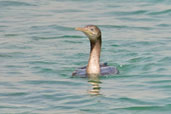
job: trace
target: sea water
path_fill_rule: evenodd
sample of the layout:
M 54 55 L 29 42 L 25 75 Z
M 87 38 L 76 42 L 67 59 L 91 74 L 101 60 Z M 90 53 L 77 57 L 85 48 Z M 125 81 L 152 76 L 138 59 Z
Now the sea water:
M 171 114 L 171 0 L 83 0 L 25 0 L 0 0 L 0 114 L 10 113 L 31 114 L 47 113 L 46 114 Z M 101 56 L 101 63 L 106 62 L 111 66 L 116 66 L 120 71 L 120 75 L 112 75 L 101 78 L 95 78 L 91 79 L 83 78 L 72 78 L 71 76 L 73 71 L 78 68 L 86 65 L 89 57 L 89 42 L 87 37 L 82 33 L 74 30 L 75 27 L 81 27 L 90 24 L 96 25 L 101 29 L 103 41 Z

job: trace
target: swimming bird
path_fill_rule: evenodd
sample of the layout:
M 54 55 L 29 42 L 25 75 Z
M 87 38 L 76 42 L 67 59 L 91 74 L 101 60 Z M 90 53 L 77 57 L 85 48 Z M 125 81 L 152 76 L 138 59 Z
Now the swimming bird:
M 112 66 L 108 66 L 107 63 L 100 64 L 100 57 L 102 41 L 101 32 L 99 28 L 97 26 L 93 25 L 88 25 L 84 27 L 79 27 L 75 28 L 75 30 L 83 32 L 89 39 L 90 43 L 90 53 L 88 63 L 88 65 L 83 67 L 78 68 L 77 70 L 72 73 L 72 76 L 87 77 L 91 76 L 92 75 L 96 75 L 101 76 L 108 75 L 117 74 L 119 73 L 119 69 L 118 71 L 117 68 Z

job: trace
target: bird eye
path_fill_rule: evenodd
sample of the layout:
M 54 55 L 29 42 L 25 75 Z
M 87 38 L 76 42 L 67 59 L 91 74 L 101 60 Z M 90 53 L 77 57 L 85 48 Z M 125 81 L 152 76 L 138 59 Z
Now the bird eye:
M 92 28 L 89 30 L 94 31 L 94 29 Z

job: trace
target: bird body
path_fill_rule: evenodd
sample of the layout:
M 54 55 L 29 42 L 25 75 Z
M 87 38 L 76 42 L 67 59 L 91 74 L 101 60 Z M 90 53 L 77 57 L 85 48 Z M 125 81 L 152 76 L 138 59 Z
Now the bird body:
M 110 75 L 119 74 L 119 70 L 115 67 L 111 66 L 108 66 L 107 63 L 102 63 L 104 64 L 100 64 L 100 75 L 98 75 L 102 77 L 103 76 Z M 92 75 L 88 75 L 86 72 L 86 66 L 79 68 L 72 73 L 73 78 L 74 76 L 78 77 L 85 78 L 89 76 L 90 76 Z
M 99 28 L 97 26 L 93 25 L 88 25 L 84 27 L 81 27 L 75 28 L 76 30 L 81 31 L 89 38 L 90 42 L 90 54 L 88 62 L 88 65 L 85 67 L 80 68 L 73 72 L 72 75 L 75 76 L 85 77 L 93 75 L 98 75 L 98 76 L 114 74 L 118 74 L 119 72 L 115 67 L 111 67 L 106 64 L 101 64 L 100 66 L 100 56 L 102 40 L 101 36 L 101 32 Z

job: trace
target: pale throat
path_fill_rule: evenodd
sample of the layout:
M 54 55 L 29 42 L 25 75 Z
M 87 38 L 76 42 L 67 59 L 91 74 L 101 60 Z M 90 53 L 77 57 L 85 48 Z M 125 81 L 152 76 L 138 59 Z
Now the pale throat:
M 90 40 L 90 46 L 91 46 L 89 59 L 88 64 L 86 69 L 86 73 L 89 74 L 94 74 L 99 75 L 100 73 L 100 59 L 101 45 L 101 37 L 100 35 L 96 42 L 91 42 Z

